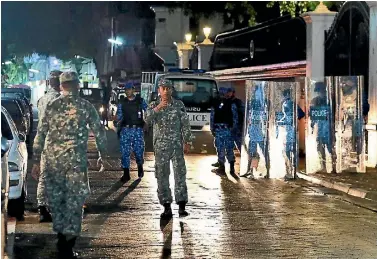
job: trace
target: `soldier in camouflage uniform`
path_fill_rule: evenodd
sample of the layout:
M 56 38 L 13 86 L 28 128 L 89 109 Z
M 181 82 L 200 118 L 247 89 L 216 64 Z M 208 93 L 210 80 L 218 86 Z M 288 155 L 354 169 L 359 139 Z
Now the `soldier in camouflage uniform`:
M 47 103 L 61 95 L 60 94 L 60 82 L 59 77 L 62 72 L 60 71 L 51 71 L 50 76 L 49 83 L 50 81 L 50 87 L 46 94 L 38 100 L 37 107 L 38 105 L 39 119 L 43 116 Z M 38 209 L 40 216 L 40 222 L 52 222 L 52 218 L 50 213 L 48 209 L 48 204 L 45 191 L 45 176 L 42 171 L 39 176 L 37 190 L 37 195 Z
M 120 129 L 120 147 L 122 155 L 121 163 L 124 173 L 120 180 L 124 183 L 130 181 L 130 156 L 132 151 L 134 151 L 137 165 L 138 167 L 138 177 L 141 178 L 144 176 L 143 166 L 144 160 L 144 129 L 143 131 L 144 124 L 143 115 L 147 108 L 147 104 L 140 95 L 134 96 L 134 85 L 128 82 L 125 86 L 127 99 L 126 98 L 118 104 L 117 111 L 117 121 L 119 121 L 118 126 Z
M 185 209 L 188 198 L 186 182 L 186 169 L 184 157 L 184 153 L 188 152 L 192 143 L 193 137 L 190 129 L 189 118 L 186 112 L 184 105 L 181 101 L 177 100 L 172 97 L 173 88 L 173 84 L 171 80 L 161 79 L 158 84 L 158 89 L 160 96 L 159 100 L 151 103 L 146 112 L 146 121 L 148 125 L 153 125 L 153 138 L 155 157 L 155 175 L 157 179 L 158 187 L 158 195 L 160 204 L 164 206 L 165 211 L 161 214 L 161 218 L 172 218 L 172 212 L 171 206 L 172 200 L 171 190 L 169 184 L 170 164 L 172 160 L 175 180 L 175 200 L 179 206 L 179 216 L 187 216 L 188 214 Z
M 41 159 L 41 170 L 45 175 L 47 195 L 52 214 L 53 222 L 53 230 L 58 233 L 58 241 L 57 246 L 60 258 L 76 258 L 73 248 L 77 237 L 80 233 L 83 213 L 83 204 L 90 191 L 87 172 L 88 168 L 87 151 L 88 132 L 90 128 L 95 134 L 96 142 L 100 157 L 98 162 L 102 163 L 102 156 L 106 154 L 106 135 L 100 123 L 100 119 L 97 111 L 89 102 L 79 97 L 79 82 L 78 75 L 74 72 L 64 72 L 60 76 L 62 95 L 48 103 L 46 107 L 45 112 L 39 122 L 37 134 L 34 144 L 35 160 Z M 33 168 L 33 174 L 38 174 L 39 168 L 37 162 Z

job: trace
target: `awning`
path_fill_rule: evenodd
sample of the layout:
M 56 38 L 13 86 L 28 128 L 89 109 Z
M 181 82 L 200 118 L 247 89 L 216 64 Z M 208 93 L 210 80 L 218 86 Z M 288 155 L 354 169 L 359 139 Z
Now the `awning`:
M 299 77 L 306 76 L 306 61 L 294 61 L 296 62 L 291 62 L 276 64 L 261 66 L 248 67 L 219 70 L 208 72 L 211 74 L 219 81 L 231 81 L 251 79 L 265 79 L 288 78 Z

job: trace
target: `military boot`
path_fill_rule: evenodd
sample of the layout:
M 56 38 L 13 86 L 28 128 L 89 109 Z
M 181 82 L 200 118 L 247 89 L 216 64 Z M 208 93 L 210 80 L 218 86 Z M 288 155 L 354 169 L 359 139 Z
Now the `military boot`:
M 185 217 L 189 215 L 189 213 L 185 210 L 186 202 L 178 202 L 179 208 L 179 216 L 181 217 Z
M 173 214 L 172 213 L 171 205 L 170 203 L 166 203 L 162 206 L 164 206 L 164 211 L 161 215 L 161 218 L 164 219 L 168 219 L 172 218 Z
M 131 178 L 130 177 L 130 172 L 129 168 L 123 168 L 124 173 L 123 174 L 123 175 L 120 180 L 120 181 L 124 183 L 128 182 Z
M 220 162 L 218 162 L 211 164 L 213 167 L 219 167 L 220 166 Z
M 141 178 L 144 176 L 143 164 L 142 166 L 142 164 L 138 164 L 138 177 Z
M 239 178 L 237 174 L 235 172 L 235 166 L 234 168 L 235 162 L 230 162 L 230 172 L 231 176 L 237 179 Z
M 73 250 L 74 244 L 75 246 L 76 237 L 73 238 L 69 240 L 66 239 L 66 236 L 60 233 L 58 233 L 58 240 L 57 244 L 58 254 L 58 259 L 77 259 L 77 252 L 76 254 Z
M 46 206 L 40 206 L 38 207 L 39 217 L 39 221 L 40 223 L 45 222 L 52 222 L 52 217 Z
M 216 169 L 214 169 L 211 171 L 219 175 L 224 175 L 226 174 L 225 170 L 225 166 L 224 163 L 219 162 L 219 167 Z

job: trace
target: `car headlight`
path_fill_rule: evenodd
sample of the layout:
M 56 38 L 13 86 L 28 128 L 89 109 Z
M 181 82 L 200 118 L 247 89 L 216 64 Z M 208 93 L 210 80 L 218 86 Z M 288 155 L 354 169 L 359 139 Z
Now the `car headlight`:
M 104 112 L 104 108 L 102 107 L 99 109 L 99 112 L 102 112 L 100 113 Z
M 9 173 L 10 172 L 19 171 L 19 169 L 18 165 L 12 162 L 8 162 Z

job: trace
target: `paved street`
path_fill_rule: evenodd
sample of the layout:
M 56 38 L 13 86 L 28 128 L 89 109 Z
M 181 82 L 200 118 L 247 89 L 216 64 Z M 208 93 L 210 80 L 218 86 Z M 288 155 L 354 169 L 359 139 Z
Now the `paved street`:
M 158 203 L 152 153 L 148 153 L 145 166 L 147 175 L 140 181 L 136 179 L 136 171 L 132 172 L 133 179 L 123 186 L 117 181 L 121 175 L 116 149 L 114 132 L 109 131 L 109 142 L 113 144 L 112 159 L 109 166 L 111 170 L 101 174 L 95 170 L 96 153 L 91 152 L 89 156 L 92 194 L 88 201 L 90 211 L 85 216 L 82 236 L 78 241 L 76 247 L 82 258 L 373 258 L 377 258 L 377 226 L 376 213 L 316 192 L 301 182 L 288 183 L 278 180 L 256 180 L 242 179 L 238 182 L 230 177 L 220 177 L 210 172 L 210 164 L 216 160 L 215 156 L 192 155 L 187 156 L 189 201 L 188 209 L 190 215 L 186 218 L 179 218 L 176 204 L 174 208 L 174 218 L 168 222 L 161 222 L 159 216 L 163 209 Z M 51 231 L 51 224 L 38 224 L 36 211 L 27 212 L 26 221 L 17 223 L 14 253 L 15 258 L 54 258 L 55 254 L 56 235 Z M 29 181 L 30 201 L 35 200 L 35 182 Z

